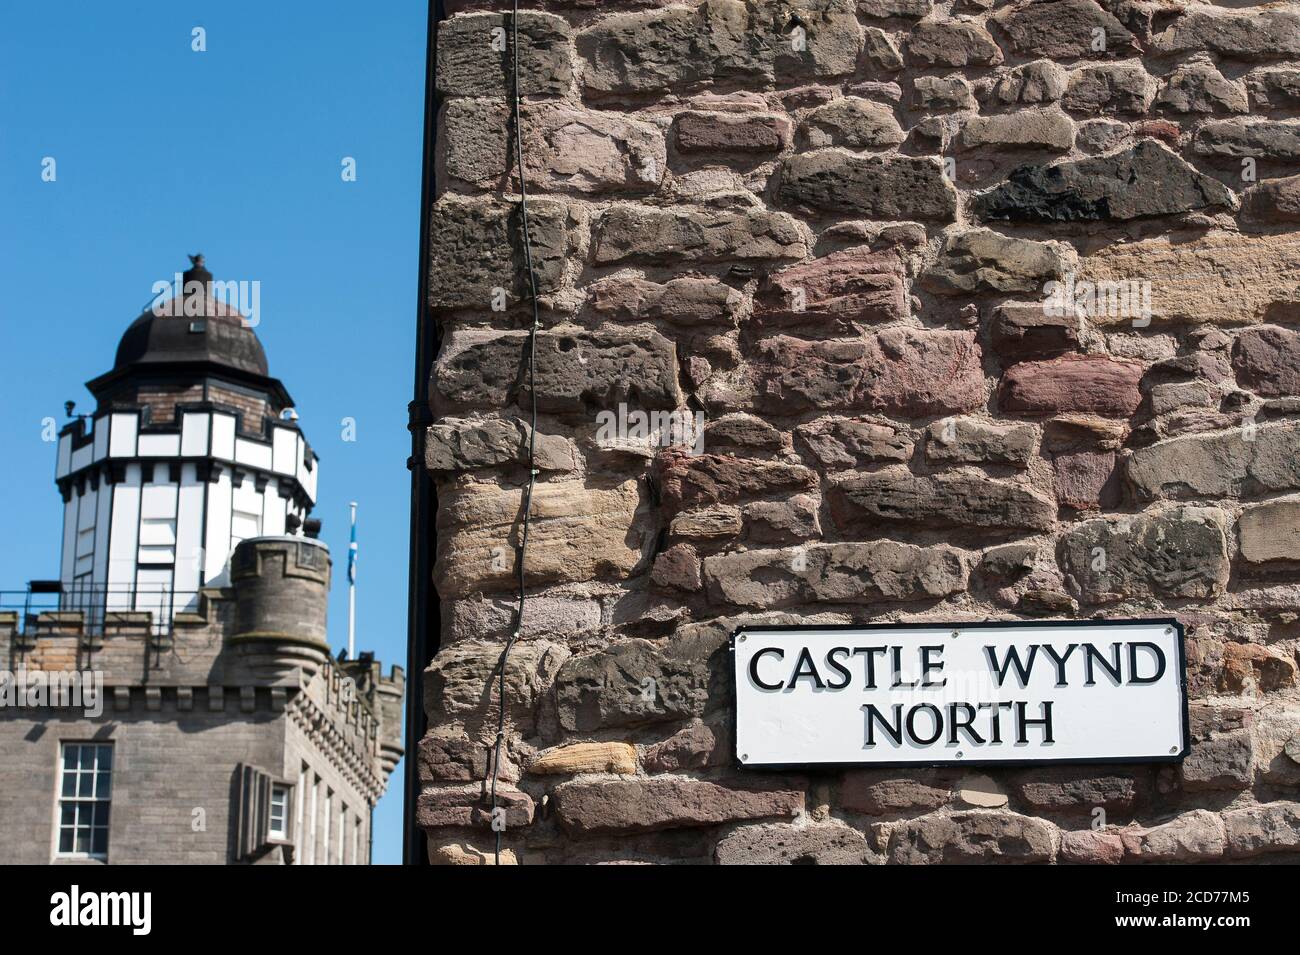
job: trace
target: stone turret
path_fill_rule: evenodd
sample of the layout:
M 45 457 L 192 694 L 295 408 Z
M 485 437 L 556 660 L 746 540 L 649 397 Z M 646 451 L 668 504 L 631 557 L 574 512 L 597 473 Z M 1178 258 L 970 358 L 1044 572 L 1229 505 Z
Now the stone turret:
M 393 771 L 402 756 L 403 705 L 406 679 L 402 667 L 392 666 L 390 678 L 379 676 L 375 693 L 375 704 L 380 716 L 380 751 L 382 768 L 385 776 Z M 382 669 L 377 661 L 375 665 L 377 673 Z
M 326 626 L 331 564 L 328 548 L 320 540 L 298 536 L 256 537 L 241 541 L 231 559 L 231 580 L 235 593 L 235 627 L 229 641 L 245 659 L 250 668 L 269 683 L 298 682 L 293 670 L 298 669 L 309 679 L 330 657 Z

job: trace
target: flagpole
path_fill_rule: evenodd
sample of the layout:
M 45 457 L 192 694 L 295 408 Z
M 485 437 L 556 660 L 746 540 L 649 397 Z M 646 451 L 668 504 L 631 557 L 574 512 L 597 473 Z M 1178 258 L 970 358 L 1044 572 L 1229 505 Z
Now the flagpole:
M 356 516 L 357 502 L 350 502 L 351 522 L 351 534 L 348 563 L 349 595 L 348 652 L 348 660 L 355 660 L 355 586 L 357 553 L 356 528 Z

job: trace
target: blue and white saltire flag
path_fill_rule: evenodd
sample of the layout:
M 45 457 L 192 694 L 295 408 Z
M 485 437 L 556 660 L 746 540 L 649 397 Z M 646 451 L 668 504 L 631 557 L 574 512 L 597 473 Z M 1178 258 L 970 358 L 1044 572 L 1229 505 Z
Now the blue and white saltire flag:
M 358 553 L 358 546 L 356 533 L 355 508 L 352 513 L 351 533 L 348 554 L 348 563 L 347 570 L 348 580 L 350 584 L 355 584 Z

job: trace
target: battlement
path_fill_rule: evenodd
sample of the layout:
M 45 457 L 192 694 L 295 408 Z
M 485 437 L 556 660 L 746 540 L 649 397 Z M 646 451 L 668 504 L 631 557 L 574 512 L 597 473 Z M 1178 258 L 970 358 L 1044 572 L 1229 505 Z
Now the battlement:
M 278 535 L 241 541 L 232 556 L 229 586 L 203 588 L 185 610 L 42 610 L 31 614 L 0 610 L 0 668 L 11 674 L 51 671 L 93 673 L 115 709 L 189 708 L 196 695 L 209 701 L 236 700 L 244 712 L 287 712 L 302 730 L 350 770 L 359 789 L 377 795 L 401 756 L 402 701 L 405 690 L 405 671 L 394 665 L 385 676 L 382 663 L 368 653 L 355 660 L 332 660 L 326 632 L 326 616 L 331 567 L 329 549 L 318 540 Z
M 200 592 L 196 610 L 176 613 L 167 621 L 164 612 L 71 610 L 37 612 L 26 617 L 14 611 L 0 612 L 0 667 L 13 671 L 19 668 L 50 670 L 75 669 L 101 672 L 107 685 L 172 686 L 205 683 L 210 676 L 227 671 L 220 661 L 226 649 L 223 637 L 233 619 L 234 591 L 227 588 L 207 588 Z
M 359 693 L 379 719 L 380 733 L 379 742 L 385 773 L 390 773 L 402 756 L 401 742 L 403 719 L 403 703 L 406 685 L 404 669 L 393 664 L 388 677 L 384 677 L 382 664 L 369 653 L 362 653 L 358 659 L 341 661 L 337 664 L 351 677 Z
M 353 784 L 376 800 L 381 793 L 385 782 L 402 755 L 400 696 L 395 710 L 385 706 L 379 698 L 379 685 L 373 684 L 368 688 L 358 684 L 348 669 L 347 662 L 330 660 L 292 700 L 288 710 L 291 717 L 317 747 L 330 753 L 335 763 L 352 775 Z M 394 672 L 404 684 L 400 669 L 394 666 Z M 383 684 L 391 686 L 394 682 L 387 678 Z

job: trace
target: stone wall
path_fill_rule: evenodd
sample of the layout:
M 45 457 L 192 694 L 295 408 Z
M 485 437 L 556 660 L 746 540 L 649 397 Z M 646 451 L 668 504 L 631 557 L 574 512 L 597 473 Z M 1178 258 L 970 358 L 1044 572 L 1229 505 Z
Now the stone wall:
M 507 749 L 500 774 L 507 862 L 1108 862 L 1300 860 L 1300 692 L 1296 685 L 1300 551 L 1300 5 L 1068 0 L 814 0 L 657 3 L 553 1 L 520 15 L 525 170 L 543 317 L 536 350 L 538 480 L 527 556 L 528 612 L 506 670 Z M 739 772 L 732 751 L 727 638 L 738 624 L 1173 616 L 1185 623 L 1193 748 L 1182 765 L 1006 769 L 970 775 L 944 769 L 779 776 Z M 435 862 L 491 860 L 484 781 L 499 701 L 493 675 L 513 617 L 514 558 L 528 441 L 527 302 L 509 103 L 510 21 L 493 3 L 451 3 L 437 43 L 437 196 L 430 219 L 430 303 L 441 331 L 425 460 L 438 485 L 436 585 L 442 599 L 441 648 L 423 680 L 430 731 L 419 747 L 419 815 Z M 658 422 L 664 439 L 637 440 L 642 421 Z
M 288 701 L 270 690 L 224 690 L 220 687 L 133 689 L 108 688 L 102 718 L 90 718 L 73 709 L 7 708 L 0 712 L 0 818 L 16 834 L 0 845 L 0 864 L 81 864 L 55 856 L 62 743 L 93 741 L 114 744 L 108 861 L 114 864 L 243 864 L 236 847 L 237 775 L 239 765 L 252 765 L 295 789 L 292 798 L 311 806 L 310 790 L 297 791 L 300 768 L 306 767 L 306 787 L 318 776 L 316 844 L 309 847 L 310 816 L 298 831 L 296 801 L 291 806 L 288 844 L 296 861 L 324 864 L 324 800 L 331 799 L 330 864 L 337 862 L 338 817 L 346 809 L 345 863 L 352 864 L 352 828 L 361 825 L 356 837 L 358 865 L 369 860 L 370 810 L 383 791 L 373 772 L 359 767 L 337 740 L 330 722 L 311 701 L 322 678 L 319 673 L 309 686 Z M 288 857 L 277 845 L 258 862 L 276 864 Z
M 0 719 L 0 750 L 5 756 L 0 772 L 0 817 L 13 834 L 0 849 L 3 864 L 49 864 L 55 856 L 62 743 L 94 741 L 114 744 L 108 858 L 114 864 L 226 864 L 234 860 L 235 771 L 239 763 L 253 765 L 279 776 L 286 760 L 284 714 L 273 711 L 270 699 L 263 698 L 256 710 L 243 711 L 238 693 L 214 698 L 203 688 L 182 703 L 171 691 L 148 698 L 138 690 L 119 705 L 112 698 L 105 704 L 102 719 L 91 719 L 74 710 L 6 709 Z M 293 783 L 295 776 L 287 773 L 283 778 Z

